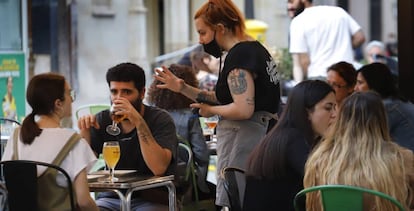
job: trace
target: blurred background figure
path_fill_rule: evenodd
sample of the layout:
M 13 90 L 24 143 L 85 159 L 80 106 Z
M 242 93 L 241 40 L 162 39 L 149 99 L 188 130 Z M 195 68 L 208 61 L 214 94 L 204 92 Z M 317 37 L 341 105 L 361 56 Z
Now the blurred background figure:
M 192 50 L 187 52 L 178 60 L 177 64 L 184 65 L 192 67 L 194 71 L 199 82 L 199 86 L 198 87 L 202 90 L 209 91 L 213 91 L 217 82 L 220 66 L 220 59 L 214 57 L 204 51 L 202 45 L 199 45 Z M 223 61 L 224 60 L 225 54 L 221 55 Z
M 396 34 L 391 32 L 391 33 L 388 34 L 388 41 L 386 42 L 386 46 L 387 54 L 391 57 L 397 58 L 398 56 L 398 45 L 397 38 Z
M 325 82 L 318 80 L 305 80 L 294 87 L 289 94 L 287 104 L 277 124 L 262 140 L 254 149 L 247 160 L 246 183 L 243 211 L 270 210 L 280 210 L 289 211 L 294 210 L 293 205 L 293 200 L 296 193 L 303 189 L 303 184 L 304 168 L 308 155 L 314 146 L 317 145 L 321 137 L 323 137 L 330 126 L 334 122 L 336 115 L 335 106 L 336 102 L 334 89 Z
M 304 7 L 298 6 L 300 5 L 294 3 L 295 0 L 288 0 L 287 5 L 288 16 L 291 18 L 293 18 L 301 13 L 304 9 Z
M 385 46 L 382 42 L 375 40 L 373 40 L 368 43 L 365 48 L 365 57 L 368 64 L 376 62 L 384 62 L 385 56 L 387 56 L 385 48 Z
M 7 92 L 3 98 L 2 103 L 3 117 L 6 118 L 10 119 L 17 120 L 17 115 L 15 99 L 12 93 L 13 89 L 13 80 L 12 76 L 9 76 L 6 81 L 6 84 Z
M 299 55 L 295 54 L 292 54 L 292 67 L 293 83 L 290 84 L 288 88 L 291 89 L 295 85 L 304 79 L 302 69 L 299 63 Z M 288 16 L 292 19 L 302 12 L 303 12 L 304 8 L 303 6 L 300 6 L 300 4 L 294 4 L 294 0 L 288 0 L 287 5 Z M 290 36 L 289 34 L 289 38 L 290 40 Z
M 339 112 L 336 123 L 327 135 L 314 150 L 307 161 L 305 170 L 304 187 L 307 188 L 319 185 L 334 184 L 339 184 L 363 187 L 382 192 L 391 196 L 398 200 L 408 211 L 411 204 L 410 191 L 414 173 L 413 170 L 414 158 L 413 153 L 409 150 L 399 146 L 393 142 L 389 134 L 385 109 L 381 101 L 381 97 L 375 92 L 370 91 L 365 93 L 356 93 L 345 99 Z M 385 210 L 389 211 L 400 210 L 387 200 L 381 200 L 377 197 L 369 196 L 364 196 L 364 210 Z M 306 210 L 311 211 L 316 211 L 323 210 L 318 193 L 310 193 L 306 195 Z
M 353 93 L 357 75 L 356 71 L 353 65 L 349 63 L 345 62 L 342 61 L 334 64 L 329 67 L 328 66 L 327 75 L 327 81 L 332 87 L 335 91 L 336 98 L 338 107 L 340 107 L 341 104 L 344 99 L 348 96 Z
M 198 114 L 194 114 L 189 105 L 194 102 L 182 94 L 174 92 L 168 89 L 160 89 L 155 86 L 163 83 L 155 79 L 149 88 L 148 97 L 148 102 L 153 105 L 163 109 L 167 110 L 173 119 L 176 126 L 177 134 L 189 142 L 191 146 L 196 166 L 197 182 L 199 189 L 206 193 L 210 192 L 206 183 L 209 160 L 209 150 L 208 152 L 206 141 L 201 128 Z M 176 76 L 184 80 L 189 85 L 193 87 L 198 87 L 198 82 L 192 68 L 188 66 L 176 64 L 172 64 L 168 69 Z
M 406 99 L 400 94 L 390 69 L 384 63 L 373 63 L 364 66 L 357 71 L 357 83 L 355 87 L 355 91 L 365 91 L 372 90 L 380 94 L 383 100 L 385 106 L 390 133 L 395 142 L 405 147 L 414 151 L 414 105 Z
M 390 69 L 393 75 L 398 76 L 398 60 L 394 57 L 390 56 L 387 52 L 385 45 L 381 42 L 376 40 L 373 40 L 366 45 L 365 50 L 365 58 L 368 64 L 376 62 L 378 62 L 386 64 Z
M 354 62 L 354 49 L 362 45 L 365 41 L 365 36 L 360 25 L 343 9 L 339 7 L 323 5 L 319 6 L 314 6 L 311 0 L 293 0 L 294 9 L 304 8 L 304 11 L 292 19 L 290 27 L 289 52 L 297 55 L 303 74 L 304 79 L 310 78 L 317 79 L 325 79 L 327 74 L 325 69 L 334 63 L 341 61 L 345 61 L 350 63 Z
M 192 51 L 190 55 L 190 59 L 192 66 L 193 69 L 199 82 L 199 86 L 198 87 L 202 90 L 209 91 L 213 91 L 217 82 L 218 78 L 219 70 L 219 59 L 216 58 L 207 53 L 202 50 L 202 46 L 201 45 Z

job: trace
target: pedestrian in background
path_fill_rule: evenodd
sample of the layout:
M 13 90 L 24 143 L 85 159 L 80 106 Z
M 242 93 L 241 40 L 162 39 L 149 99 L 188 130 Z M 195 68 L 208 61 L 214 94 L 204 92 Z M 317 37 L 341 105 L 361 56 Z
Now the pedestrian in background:
M 333 6 L 313 6 L 312 0 L 294 0 L 293 4 L 295 8 L 305 8 L 302 13 L 293 18 L 290 27 L 290 42 L 289 49 L 290 53 L 298 55 L 299 61 L 303 72 L 304 78 L 316 78 L 325 79 L 327 74 L 326 69 L 331 65 L 338 62 L 343 61 L 354 64 L 354 49 L 362 45 L 365 41 L 365 37 L 360 26 L 346 11 L 339 7 Z

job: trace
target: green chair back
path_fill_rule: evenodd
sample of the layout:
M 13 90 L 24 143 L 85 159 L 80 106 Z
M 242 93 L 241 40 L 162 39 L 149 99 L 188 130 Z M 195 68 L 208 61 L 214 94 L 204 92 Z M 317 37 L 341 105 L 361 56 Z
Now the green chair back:
M 384 193 L 377 191 L 369 189 L 359 187 L 344 185 L 322 185 L 306 188 L 301 191 L 295 196 L 294 203 L 295 210 L 298 211 L 300 210 L 299 206 L 299 202 L 302 197 L 305 197 L 306 194 L 312 192 L 319 191 L 322 198 L 322 204 L 325 211 L 354 211 L 363 210 L 363 202 L 364 194 L 369 194 L 374 195 L 391 202 L 402 211 L 404 210 L 402 204 L 392 197 Z
M 95 114 L 103 110 L 109 109 L 110 107 L 110 105 L 108 104 L 86 104 L 88 105 L 83 105 L 77 108 L 75 113 L 76 119 L 78 119 L 80 114 L 84 112 L 90 114 Z

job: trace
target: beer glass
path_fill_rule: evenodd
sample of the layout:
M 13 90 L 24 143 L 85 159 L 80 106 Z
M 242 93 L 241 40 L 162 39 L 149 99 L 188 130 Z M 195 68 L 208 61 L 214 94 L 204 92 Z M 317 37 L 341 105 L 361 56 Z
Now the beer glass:
M 105 181 L 113 183 L 114 182 L 118 181 L 118 177 L 117 179 L 114 175 L 114 171 L 115 167 L 118 162 L 120 158 L 120 147 L 118 141 L 106 141 L 108 142 L 104 142 L 103 149 L 103 155 L 105 162 L 109 169 L 110 173 L 109 177 L 105 180 Z

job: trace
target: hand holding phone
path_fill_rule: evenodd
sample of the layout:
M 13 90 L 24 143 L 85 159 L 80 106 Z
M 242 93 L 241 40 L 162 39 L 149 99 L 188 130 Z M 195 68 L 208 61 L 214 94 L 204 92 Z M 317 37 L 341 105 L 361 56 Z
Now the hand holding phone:
M 214 106 L 219 105 L 221 104 L 215 102 L 200 98 L 201 97 L 197 97 L 196 99 L 197 103 L 202 103 Z M 199 112 L 199 108 L 194 108 L 193 111 L 194 114 L 198 114 Z
M 220 105 L 220 104 L 216 102 L 210 101 L 204 98 L 197 97 L 196 100 L 198 103 L 202 103 L 214 106 L 219 105 Z

